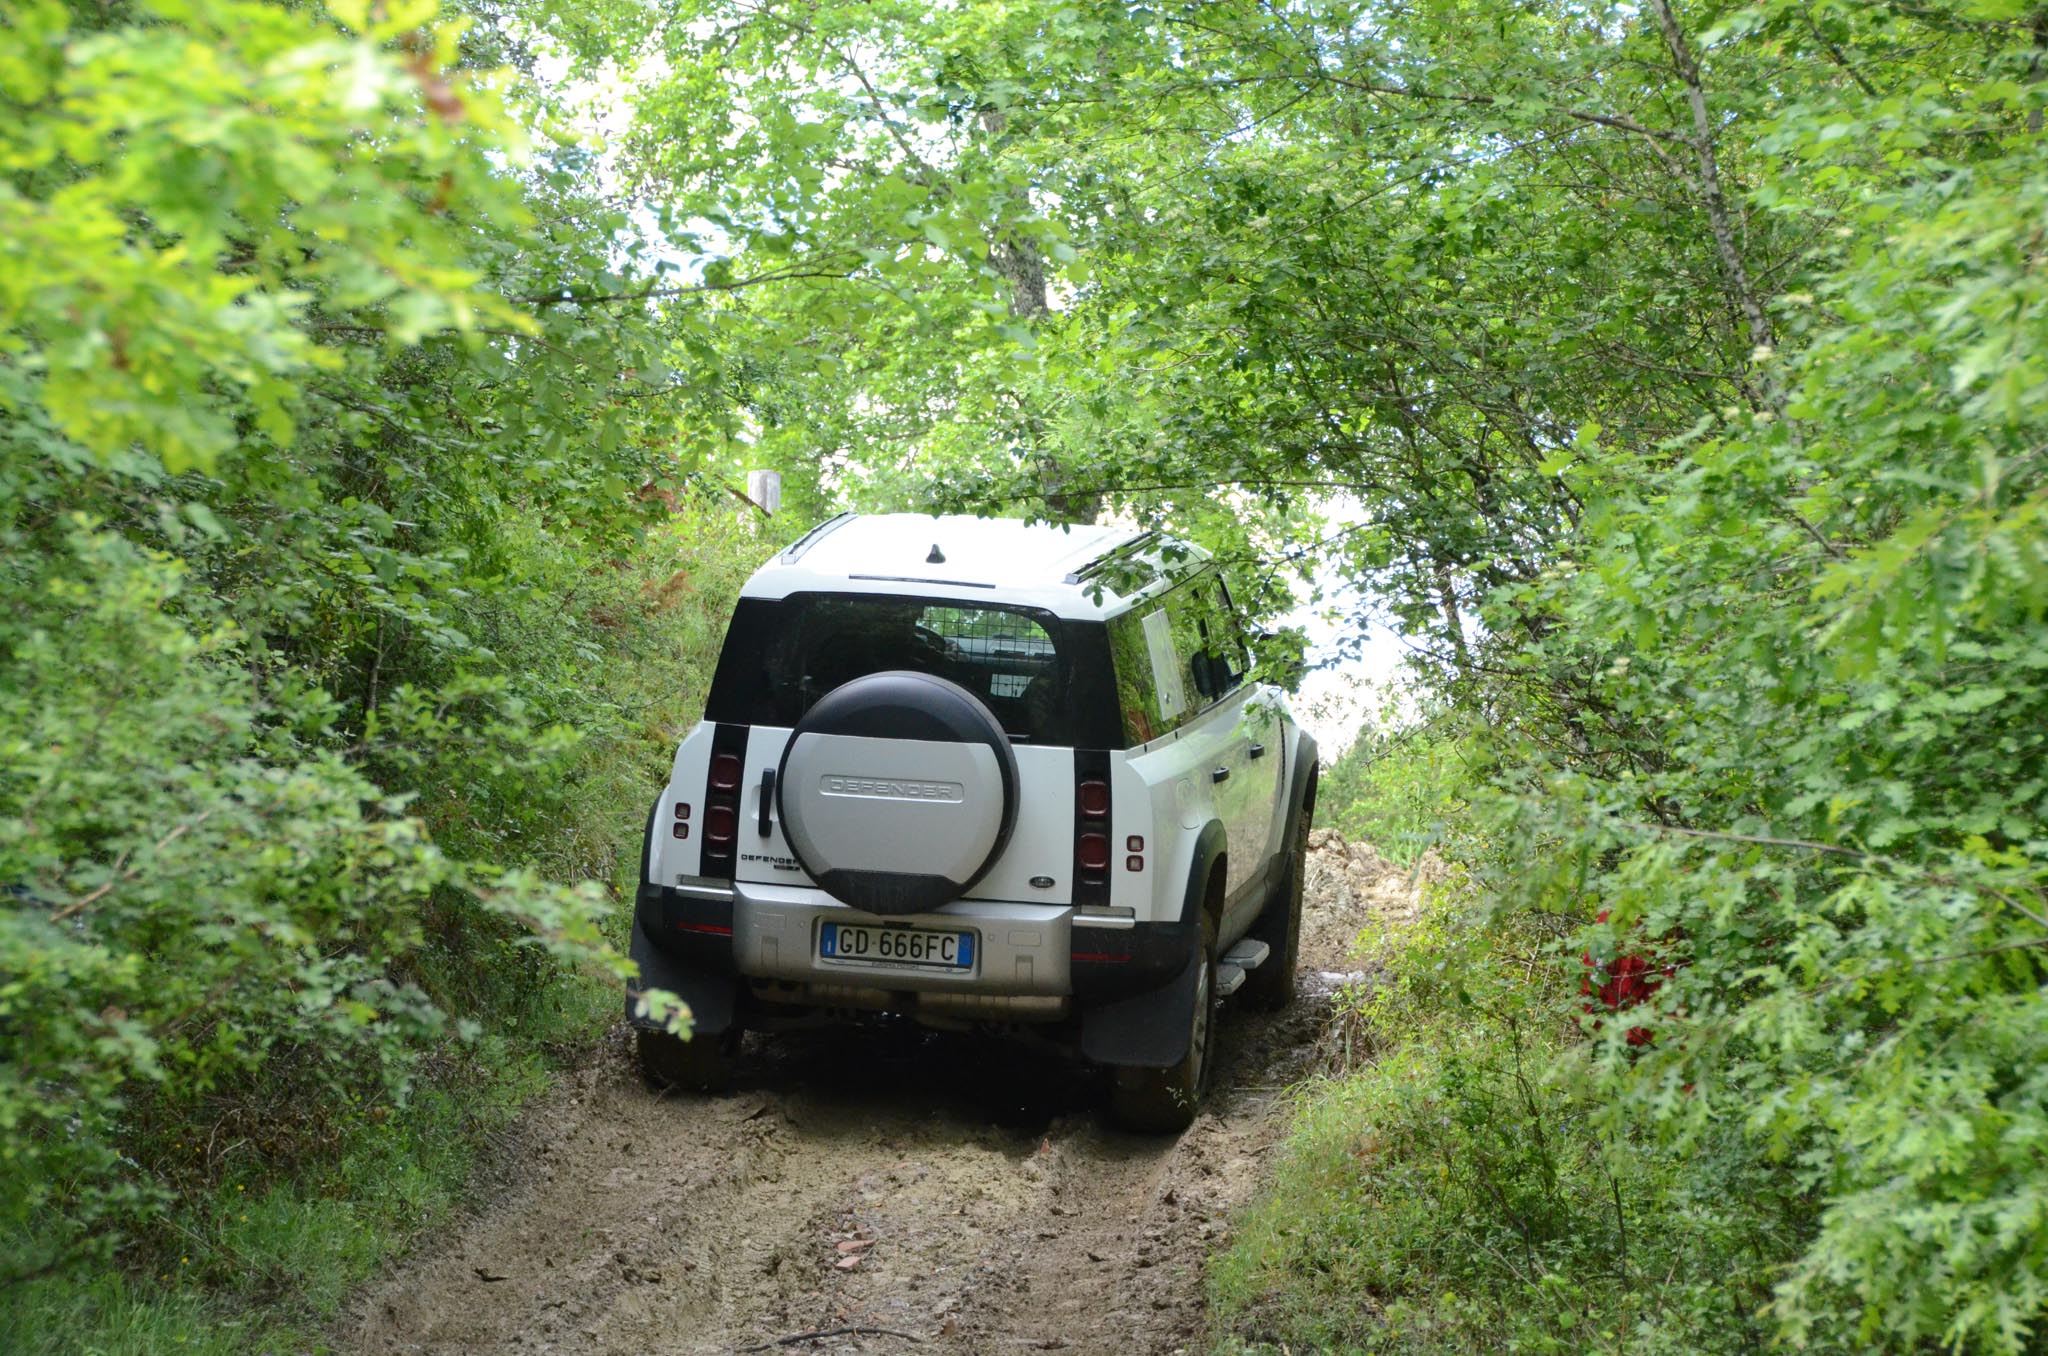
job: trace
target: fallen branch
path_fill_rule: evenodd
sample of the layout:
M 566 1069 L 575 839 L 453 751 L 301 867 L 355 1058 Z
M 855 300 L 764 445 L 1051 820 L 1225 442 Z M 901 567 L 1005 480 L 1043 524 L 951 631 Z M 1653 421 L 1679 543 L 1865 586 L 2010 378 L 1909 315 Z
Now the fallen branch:
M 776 1347 L 789 1346 L 799 1343 L 846 1335 L 883 1335 L 895 1337 L 914 1343 L 920 1343 L 926 1339 L 902 1331 L 875 1326 L 853 1325 L 826 1329 L 811 1330 L 769 1340 L 751 1346 L 736 1348 L 738 1353 L 749 1353 L 765 1351 Z

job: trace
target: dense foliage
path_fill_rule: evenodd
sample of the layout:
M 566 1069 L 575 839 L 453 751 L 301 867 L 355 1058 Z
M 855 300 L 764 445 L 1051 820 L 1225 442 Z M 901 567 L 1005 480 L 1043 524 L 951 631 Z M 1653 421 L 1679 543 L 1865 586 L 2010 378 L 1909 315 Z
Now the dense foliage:
M 221 4 L 86 8 L 23 0 L 0 38 L 0 578 L 0 1046 L 0 1280 L 52 1274 L 117 1248 L 145 1267 L 207 1225 L 182 1212 L 231 1176 L 241 1188 L 308 1167 L 359 1130 L 406 1116 L 424 1057 L 445 1083 L 519 1021 L 547 1023 L 561 962 L 617 976 L 609 886 L 632 879 L 632 844 L 672 739 L 698 697 L 750 535 L 682 429 L 703 393 L 663 367 L 681 325 L 613 297 L 652 276 L 611 244 L 622 217 L 597 199 L 575 142 L 531 138 L 548 110 L 489 72 L 491 37 L 418 8 Z

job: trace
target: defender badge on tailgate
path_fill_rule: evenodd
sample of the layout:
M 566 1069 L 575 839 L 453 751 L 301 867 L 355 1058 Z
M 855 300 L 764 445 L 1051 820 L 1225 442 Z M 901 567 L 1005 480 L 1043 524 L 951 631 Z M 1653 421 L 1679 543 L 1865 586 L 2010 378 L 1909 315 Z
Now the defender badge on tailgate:
M 833 774 L 821 777 L 821 790 L 824 795 L 895 800 L 911 800 L 959 803 L 964 800 L 964 787 L 959 783 L 870 778 Z

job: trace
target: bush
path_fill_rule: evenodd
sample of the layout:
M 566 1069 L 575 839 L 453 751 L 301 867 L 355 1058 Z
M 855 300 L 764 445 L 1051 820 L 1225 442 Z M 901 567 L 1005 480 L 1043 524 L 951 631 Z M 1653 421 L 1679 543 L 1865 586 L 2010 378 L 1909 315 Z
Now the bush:
M 0 1282 L 75 1279 L 71 1263 L 119 1256 L 123 1279 L 90 1290 L 152 1303 L 147 1276 L 227 1278 L 264 1240 L 244 1238 L 187 1270 L 193 1240 L 226 1238 L 229 1185 L 278 1206 L 270 1232 L 348 1275 L 406 1222 L 357 1200 L 352 1164 L 415 1165 L 445 1193 L 471 1122 L 435 1109 L 457 1090 L 471 1106 L 533 1084 L 547 1043 L 579 1039 L 617 1003 L 624 921 L 607 884 L 630 884 L 644 809 L 695 699 L 750 545 L 723 493 L 706 509 L 677 431 L 705 393 L 665 361 L 686 347 L 650 308 L 608 304 L 650 275 L 620 256 L 624 214 L 601 203 L 581 148 L 542 135 L 544 92 L 472 71 L 468 24 L 417 6 L 80 6 L 25 0 L 7 7 L 0 87 L 0 550 L 0 1073 Z
M 1380 935 L 1372 945 L 1386 981 L 1346 996 L 1347 1018 L 1363 1029 L 1370 1062 L 1306 1085 L 1271 1187 L 1244 1219 L 1210 1274 L 1222 1351 L 1442 1352 L 1622 1350 L 1677 1353 L 1757 1351 L 1769 1333 L 1761 1313 L 1807 1222 L 1797 1199 L 1775 1195 L 1735 1126 L 1721 1127 L 1681 1154 L 1622 1122 L 1577 1069 L 1587 1056 L 1574 995 L 1555 986 L 1558 928 L 1487 914 L 1461 885 L 1436 891 L 1412 931 Z
M 1465 730 L 1457 714 L 1447 713 L 1392 732 L 1363 735 L 1334 765 L 1325 770 L 1318 802 L 1319 819 L 1354 841 L 1369 841 L 1392 862 L 1410 869 L 1427 850 L 1438 849 L 1455 853 L 1469 827 L 1468 789 L 1482 779 L 1486 753 L 1483 743 Z

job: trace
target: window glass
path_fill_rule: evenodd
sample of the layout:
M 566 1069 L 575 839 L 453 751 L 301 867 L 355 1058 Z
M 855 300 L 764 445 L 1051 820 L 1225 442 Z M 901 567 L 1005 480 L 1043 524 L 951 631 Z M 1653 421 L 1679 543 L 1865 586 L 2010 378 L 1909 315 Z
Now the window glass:
M 1127 745 L 1143 744 L 1169 731 L 1173 725 L 1162 710 L 1153 639 L 1147 632 L 1146 617 L 1163 614 L 1153 605 L 1145 605 L 1112 619 L 1107 626 L 1118 703 Z M 1180 664 L 1177 654 L 1170 654 L 1169 669 L 1177 677 Z
M 1127 739 L 1134 746 L 1160 737 L 1241 685 L 1246 667 L 1234 617 L 1225 603 L 1218 575 L 1206 573 L 1110 621 L 1108 630 L 1119 704 Z
M 1192 690 L 1199 693 L 1204 706 L 1236 690 L 1241 685 L 1249 666 L 1234 612 L 1229 606 L 1220 575 L 1211 573 L 1192 581 L 1174 605 L 1184 639 L 1181 650 L 1187 666 L 1187 678 Z
M 874 596 L 803 595 L 785 600 L 776 633 L 765 646 L 765 680 L 772 724 L 793 725 L 820 697 L 853 679 L 884 670 L 908 670 L 932 674 L 960 685 L 985 702 L 1014 740 L 1038 743 L 1068 743 L 1064 669 L 1052 617 L 1033 611 L 910 598 Z

